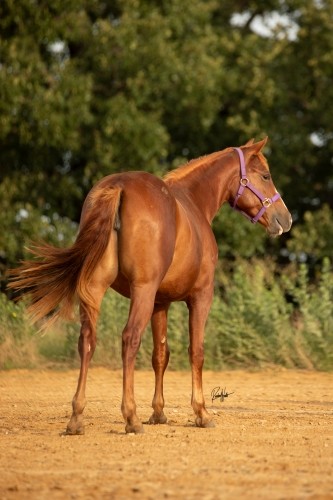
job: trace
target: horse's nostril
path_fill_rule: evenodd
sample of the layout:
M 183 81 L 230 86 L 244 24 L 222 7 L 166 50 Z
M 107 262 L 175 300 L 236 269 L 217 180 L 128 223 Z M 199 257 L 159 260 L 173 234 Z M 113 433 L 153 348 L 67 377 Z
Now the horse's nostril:
M 292 219 L 290 215 L 290 213 L 287 217 L 286 214 L 281 215 L 283 216 L 276 216 L 275 219 L 276 224 L 279 226 L 279 230 L 278 234 L 281 235 L 281 234 L 289 231 L 291 227 L 292 221 Z

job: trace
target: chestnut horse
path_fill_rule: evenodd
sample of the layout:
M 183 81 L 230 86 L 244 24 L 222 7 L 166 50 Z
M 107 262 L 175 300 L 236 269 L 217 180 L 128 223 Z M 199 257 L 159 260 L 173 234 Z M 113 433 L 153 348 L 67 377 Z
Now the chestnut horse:
M 270 235 L 277 236 L 291 228 L 291 216 L 272 182 L 267 162 L 261 151 L 268 138 L 256 143 L 251 140 L 240 148 L 229 148 L 192 161 L 168 174 L 162 179 L 142 171 L 110 175 L 99 181 L 88 194 L 83 206 L 78 236 L 71 248 L 62 249 L 43 244 L 32 249 L 37 259 L 24 262 L 18 269 L 12 270 L 10 287 L 31 295 L 30 311 L 35 321 L 53 313 L 51 319 L 59 315 L 68 316 L 76 299 L 79 299 L 81 327 L 78 345 L 81 363 L 77 389 L 72 402 L 73 412 L 67 427 L 67 434 L 80 434 L 84 433 L 83 414 L 88 366 L 96 347 L 96 324 L 102 299 L 109 287 L 130 299 L 129 317 L 122 333 L 123 392 L 121 409 L 126 425 L 126 432 L 141 433 L 144 427 L 137 415 L 134 394 L 134 371 L 136 355 L 146 326 L 151 321 L 154 345 L 152 359 L 155 376 L 155 392 L 152 403 L 153 412 L 148 423 L 161 424 L 167 421 L 164 411 L 163 378 L 169 359 L 167 336 L 167 315 L 171 301 L 185 301 L 189 310 L 189 355 L 192 372 L 192 402 L 197 427 L 210 427 L 214 425 L 211 415 L 206 410 L 202 387 L 202 371 L 204 359 L 204 331 L 213 296 L 214 272 L 218 256 L 217 246 L 211 227 L 212 220 L 223 203 L 228 202 L 253 221 L 262 224 Z

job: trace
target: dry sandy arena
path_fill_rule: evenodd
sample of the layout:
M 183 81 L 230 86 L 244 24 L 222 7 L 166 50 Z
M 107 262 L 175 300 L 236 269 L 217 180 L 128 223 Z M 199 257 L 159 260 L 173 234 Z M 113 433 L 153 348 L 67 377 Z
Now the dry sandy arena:
M 195 428 L 190 403 L 190 372 L 167 372 L 165 383 L 166 411 L 169 421 L 168 425 L 146 426 L 143 435 L 126 435 L 120 410 L 121 392 L 121 372 L 95 368 L 89 371 L 86 413 L 86 432 L 84 436 L 63 436 L 71 407 L 71 400 L 76 383 L 78 371 L 10 371 L 0 373 L 0 499 L 7 499 L 205 499 L 333 499 L 333 374 L 275 369 L 252 373 L 244 371 L 204 372 L 204 384 L 207 407 L 215 416 L 216 427 L 212 429 Z M 150 404 L 153 391 L 153 372 L 136 372 L 136 392 L 139 414 L 143 421 L 149 418 L 151 411 Z M 210 400 L 210 392 L 216 385 L 235 392 L 223 402 Z

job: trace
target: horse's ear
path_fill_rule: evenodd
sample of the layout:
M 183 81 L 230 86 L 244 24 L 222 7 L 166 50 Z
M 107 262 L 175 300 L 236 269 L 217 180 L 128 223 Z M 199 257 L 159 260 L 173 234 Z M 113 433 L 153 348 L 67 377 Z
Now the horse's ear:
M 248 149 L 248 151 L 252 154 L 257 154 L 263 149 L 267 142 L 268 138 L 267 135 L 264 139 L 256 143 L 254 143 L 250 141 L 245 145 Z
M 246 142 L 247 143 L 243 145 L 246 146 L 244 147 L 249 146 L 254 144 L 254 138 L 251 138 L 250 140 Z

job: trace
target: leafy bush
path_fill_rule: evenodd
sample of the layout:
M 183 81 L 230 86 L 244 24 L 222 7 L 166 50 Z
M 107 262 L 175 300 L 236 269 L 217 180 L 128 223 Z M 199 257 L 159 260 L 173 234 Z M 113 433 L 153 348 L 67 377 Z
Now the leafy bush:
M 232 365 L 256 365 L 264 363 L 274 363 L 286 365 L 292 365 L 289 356 L 289 350 L 286 346 L 290 340 L 291 331 L 289 318 L 291 313 L 291 306 L 286 302 L 283 292 L 264 263 L 239 261 L 235 267 L 235 271 L 227 287 L 223 301 L 219 295 L 215 297 L 207 328 L 206 342 L 208 351 L 211 355 L 207 359 L 207 365 L 211 368 L 222 368 Z
M 333 275 L 330 261 L 325 258 L 317 280 L 310 280 L 307 264 L 295 265 L 280 275 L 276 266 L 271 260 L 239 260 L 235 264 L 233 273 L 224 276 L 223 287 L 216 291 L 206 328 L 205 347 L 205 369 L 222 369 L 233 367 L 256 367 L 268 364 L 278 364 L 283 366 L 327 370 L 333 369 Z M 79 323 L 59 323 L 43 336 L 37 333 L 37 327 L 32 327 L 29 323 L 23 303 L 15 304 L 0 294 L 0 311 L 2 318 L 0 333 L 0 368 L 35 366 L 41 363 L 50 363 L 71 366 L 78 366 L 77 342 L 79 334 Z M 105 365 L 115 369 L 121 367 L 121 332 L 127 320 L 129 301 L 110 290 L 104 298 L 98 324 L 97 347 L 92 364 Z M 168 328 L 168 340 L 171 352 L 169 369 L 189 369 L 188 354 L 188 311 L 184 303 L 175 303 L 170 306 Z M 136 364 L 137 368 L 151 368 L 152 337 L 149 326 L 143 337 Z
M 300 264 L 298 275 L 296 280 L 292 280 L 286 276 L 283 277 L 284 286 L 289 293 L 294 303 L 292 327 L 295 336 L 294 339 L 295 347 L 302 355 L 307 367 L 330 370 L 333 366 L 333 276 L 331 263 L 328 258 L 324 258 L 319 280 L 317 285 L 311 282 L 309 278 L 308 267 L 304 264 Z
M 23 303 L 16 304 L 8 299 L 3 293 L 0 293 L 0 315 L 1 319 L 0 326 L 0 369 L 4 369 L 26 367 L 34 367 L 39 360 L 38 350 L 34 333 L 36 332 L 29 322 Z

